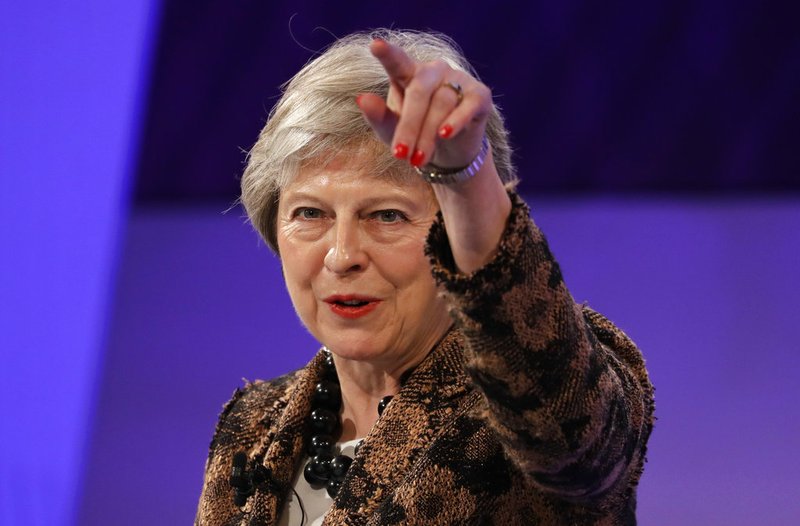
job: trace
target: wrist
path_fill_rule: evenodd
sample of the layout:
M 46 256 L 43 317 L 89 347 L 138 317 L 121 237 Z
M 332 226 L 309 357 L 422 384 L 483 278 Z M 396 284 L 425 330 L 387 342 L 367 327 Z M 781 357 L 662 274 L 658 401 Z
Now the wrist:
M 421 167 L 414 167 L 423 179 L 432 184 L 444 184 L 448 185 L 462 183 L 474 177 L 481 169 L 484 165 L 486 160 L 490 157 L 491 149 L 487 136 L 484 133 L 481 143 L 480 149 L 470 163 L 463 167 L 451 168 L 440 167 L 432 163 Z
M 507 192 L 494 166 L 490 153 L 483 167 L 475 176 L 459 184 L 447 185 L 436 184 L 432 185 L 444 219 L 444 223 L 453 256 L 459 271 L 466 274 L 470 274 L 490 261 L 496 252 L 512 208 L 512 204 Z

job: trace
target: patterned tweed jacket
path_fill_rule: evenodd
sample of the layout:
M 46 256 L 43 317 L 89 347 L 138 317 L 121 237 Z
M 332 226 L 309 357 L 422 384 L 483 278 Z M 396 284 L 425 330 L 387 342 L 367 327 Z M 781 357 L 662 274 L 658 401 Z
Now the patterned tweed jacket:
M 434 276 L 448 297 L 455 326 L 407 380 L 364 441 L 323 524 L 327 525 L 635 525 L 636 487 L 643 468 L 646 443 L 653 424 L 653 390 L 637 347 L 602 315 L 574 303 L 542 235 L 529 218 L 527 206 L 513 195 L 514 207 L 497 255 L 488 265 L 468 277 L 455 271 L 441 217 L 431 228 L 427 248 Z M 197 526 L 276 525 L 294 473 L 305 461 L 304 439 L 312 392 L 323 371 L 321 353 L 303 369 L 268 382 L 253 382 L 237 392 L 223 410 L 212 442 L 196 522 Z M 259 463 L 269 475 L 242 507 L 235 506 L 228 481 L 234 453 L 247 451 L 251 470 Z

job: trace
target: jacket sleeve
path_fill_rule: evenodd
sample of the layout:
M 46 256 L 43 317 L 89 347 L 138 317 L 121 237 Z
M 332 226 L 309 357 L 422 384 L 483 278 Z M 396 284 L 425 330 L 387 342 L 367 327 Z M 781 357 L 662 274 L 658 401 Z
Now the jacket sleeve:
M 540 489 L 571 501 L 590 502 L 610 493 L 623 494 L 634 489 L 642 470 L 647 440 L 653 424 L 653 393 L 639 349 L 617 328 L 600 315 L 575 303 L 565 285 L 559 268 L 542 234 L 530 218 L 528 208 L 516 194 L 511 194 L 513 207 L 496 255 L 487 265 L 468 276 L 456 271 L 441 216 L 431 229 L 426 250 L 431 261 L 433 275 L 449 299 L 453 318 L 467 339 L 466 370 L 485 400 L 483 417 L 494 430 L 510 458 Z

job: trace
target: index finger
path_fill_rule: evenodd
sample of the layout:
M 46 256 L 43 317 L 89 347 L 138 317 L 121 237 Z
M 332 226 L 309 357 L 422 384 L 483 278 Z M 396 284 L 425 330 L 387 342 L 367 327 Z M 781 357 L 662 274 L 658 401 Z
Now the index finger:
M 377 38 L 372 41 L 370 48 L 371 53 L 379 60 L 386 71 L 391 81 L 399 85 L 401 88 L 405 88 L 414 76 L 415 68 L 415 61 L 411 58 L 399 47 L 389 43 L 381 39 Z

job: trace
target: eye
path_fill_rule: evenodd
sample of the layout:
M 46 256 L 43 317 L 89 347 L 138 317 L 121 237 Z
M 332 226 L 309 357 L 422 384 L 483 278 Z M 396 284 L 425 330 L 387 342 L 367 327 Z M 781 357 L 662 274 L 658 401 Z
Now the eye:
M 385 223 L 394 223 L 406 220 L 406 216 L 399 211 L 389 209 L 391 210 L 383 210 L 375 212 L 372 216 L 379 221 Z
M 302 219 L 306 219 L 310 220 L 314 219 L 318 219 L 322 217 L 322 213 L 319 209 L 308 207 L 302 207 L 294 211 L 293 216 L 298 217 Z

